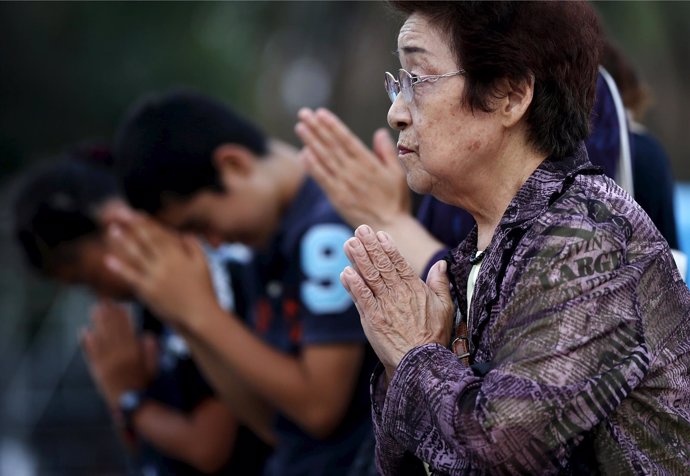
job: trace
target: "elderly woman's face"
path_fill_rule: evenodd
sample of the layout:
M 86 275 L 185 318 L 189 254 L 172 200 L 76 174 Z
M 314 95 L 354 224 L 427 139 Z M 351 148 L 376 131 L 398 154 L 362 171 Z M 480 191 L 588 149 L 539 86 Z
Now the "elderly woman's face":
M 403 94 L 399 94 L 389 110 L 388 119 L 390 126 L 400 131 L 398 143 L 399 159 L 406 170 L 408 185 L 418 193 L 430 193 L 443 200 L 456 204 L 458 195 L 471 193 L 474 175 L 482 172 L 486 160 L 490 160 L 500 139 L 501 127 L 494 114 L 480 111 L 471 111 L 463 105 L 461 100 L 465 79 L 461 74 L 415 84 L 412 102 L 406 102 Z M 401 66 L 414 76 L 439 75 L 457 71 L 463 66 L 458 65 L 447 35 L 432 26 L 425 17 L 413 13 L 399 31 L 398 48 Z

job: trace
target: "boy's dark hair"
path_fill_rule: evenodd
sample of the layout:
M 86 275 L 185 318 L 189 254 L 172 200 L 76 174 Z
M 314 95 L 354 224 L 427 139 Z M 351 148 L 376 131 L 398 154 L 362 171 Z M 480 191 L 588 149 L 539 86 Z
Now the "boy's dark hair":
M 591 5 L 584 1 L 534 2 L 507 1 L 503 2 L 464 1 L 456 2 L 439 2 L 392 0 L 393 7 L 407 15 L 418 13 L 426 18 L 449 37 L 450 47 L 455 54 L 458 65 L 467 72 L 463 100 L 470 108 L 490 112 L 490 98 L 499 93 L 498 81 L 505 79 L 518 82 L 528 80 L 531 74 L 535 79 L 533 100 L 527 112 L 528 138 L 540 152 L 560 157 L 570 154 L 589 134 L 590 113 L 593 106 L 602 39 L 598 18 Z
M 223 144 L 239 144 L 261 157 L 267 153 L 267 138 L 258 128 L 218 101 L 189 90 L 179 90 L 161 94 L 149 95 L 140 100 L 127 115 L 116 135 L 114 149 L 116 168 L 128 200 L 132 206 L 155 214 L 164 206 L 166 200 L 188 198 L 202 189 L 222 190 L 213 161 L 214 149 Z
M 73 151 L 39 166 L 28 172 L 23 179 L 14 198 L 13 209 L 13 233 L 29 264 L 36 270 L 45 274 L 53 272 L 55 267 L 65 261 L 64 245 L 72 243 L 79 239 L 99 233 L 101 229 L 97 215 L 99 207 L 108 200 L 121 196 L 115 176 L 92 160 L 92 150 L 77 149 Z M 100 161 L 100 155 L 93 160 Z

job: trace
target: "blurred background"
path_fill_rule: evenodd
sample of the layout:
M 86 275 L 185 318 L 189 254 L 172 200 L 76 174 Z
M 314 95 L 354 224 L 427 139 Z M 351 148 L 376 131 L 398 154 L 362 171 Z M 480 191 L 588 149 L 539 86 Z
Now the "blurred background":
M 381 2 L 117 2 L 0 2 L 0 364 L 0 475 L 112 475 L 125 473 L 124 455 L 110 427 L 108 415 L 90 382 L 75 336 L 85 321 L 90 299 L 84 291 L 63 289 L 27 273 L 11 240 L 9 205 L 18 174 L 31 164 L 58 154 L 66 146 L 85 140 L 108 140 L 128 105 L 145 92 L 187 85 L 225 100 L 260 123 L 269 134 L 299 145 L 292 130 L 299 106 L 327 106 L 341 116 L 368 144 L 375 128 L 384 126 L 388 100 L 383 90 L 383 71 L 397 68 L 397 59 L 392 54 L 401 20 Z M 643 122 L 667 149 L 677 181 L 690 182 L 690 3 L 658 2 L 594 3 L 612 40 L 627 55 L 652 93 L 653 103 Z M 681 206 L 676 208 L 680 221 L 690 221 L 689 211 Z M 687 194 L 690 187 L 678 187 Z

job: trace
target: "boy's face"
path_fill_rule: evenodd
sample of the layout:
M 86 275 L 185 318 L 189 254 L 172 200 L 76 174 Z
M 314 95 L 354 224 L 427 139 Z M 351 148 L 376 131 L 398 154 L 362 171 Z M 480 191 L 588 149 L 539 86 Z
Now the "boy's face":
M 205 190 L 199 191 L 188 199 L 175 199 L 166 204 L 156 216 L 160 221 L 175 229 L 200 235 L 212 246 L 216 247 L 223 243 L 241 243 L 256 248 L 261 248 L 268 244 L 279 219 L 279 199 L 275 185 L 268 174 L 261 169 L 265 166 L 257 159 L 249 159 L 240 165 L 221 162 L 218 171 L 225 191 Z
M 168 226 L 182 231 L 201 235 L 212 247 L 217 247 L 224 243 L 242 243 L 255 248 L 261 248 L 267 241 L 270 235 L 266 225 L 270 220 L 266 218 L 271 215 L 270 208 L 263 205 L 261 198 L 257 196 L 242 196 L 236 191 L 204 191 L 196 193 L 189 200 L 178 200 L 168 204 L 157 214 L 157 218 Z
M 128 299 L 134 296 L 130 287 L 118 276 L 105 266 L 104 259 L 108 249 L 107 242 L 101 234 L 96 236 L 85 237 L 63 246 L 62 254 L 68 256 L 68 259 L 63 259 L 61 263 L 55 267 L 51 275 L 54 279 L 67 284 L 76 285 L 84 285 L 100 297 L 106 297 L 116 299 Z

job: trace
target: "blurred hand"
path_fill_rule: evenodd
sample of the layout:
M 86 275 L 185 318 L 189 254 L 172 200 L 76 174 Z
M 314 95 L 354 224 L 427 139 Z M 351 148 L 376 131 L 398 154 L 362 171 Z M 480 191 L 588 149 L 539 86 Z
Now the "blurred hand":
M 304 144 L 301 157 L 307 169 L 328 196 L 330 201 L 342 217 L 353 227 L 366 223 L 377 229 L 385 228 L 398 214 L 410 214 L 410 193 L 406 181 L 404 171 L 397 159 L 397 149 L 387 129 L 380 129 L 375 132 L 373 139 L 373 152 L 369 149 L 332 113 L 325 109 L 319 109 L 315 112 L 304 107 L 298 114 L 299 121 L 295 127 L 295 131 Z
M 91 311 L 91 327 L 82 330 L 81 341 L 91 374 L 100 392 L 111 407 L 117 407 L 119 397 L 124 391 L 132 389 L 139 390 L 146 388 L 156 370 L 152 365 L 152 352 L 154 363 L 157 350 L 149 338 L 145 341 L 137 337 L 130 315 L 124 307 L 108 301 L 100 301 Z
M 341 281 L 352 297 L 359 312 L 363 328 L 371 345 L 386 369 L 387 375 L 391 377 L 404 355 L 413 348 L 429 343 L 437 343 L 446 346 L 450 340 L 454 307 L 450 293 L 445 261 L 437 262 L 430 271 L 425 285 L 398 251 L 388 234 L 384 232 L 374 233 L 370 227 L 362 225 L 355 232 L 355 236 L 344 244 L 345 251 L 353 266 L 345 268 L 341 276 Z
M 109 253 L 105 258 L 107 266 L 114 272 L 120 275 L 135 291 L 138 297 L 157 315 L 175 326 L 190 327 L 219 308 L 214 291 L 206 258 L 200 242 L 194 237 L 180 235 L 165 228 L 148 217 L 138 213 L 118 211 L 108 218 L 108 231 Z

